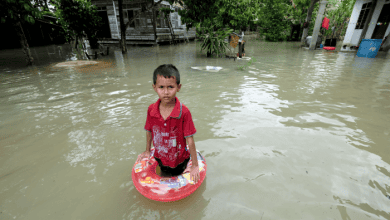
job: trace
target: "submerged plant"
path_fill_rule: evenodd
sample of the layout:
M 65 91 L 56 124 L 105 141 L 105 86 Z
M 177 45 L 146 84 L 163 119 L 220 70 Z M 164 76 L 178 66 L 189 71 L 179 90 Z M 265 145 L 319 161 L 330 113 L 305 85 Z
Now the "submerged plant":
M 209 26 L 211 27 L 203 27 L 199 29 L 202 29 L 198 32 L 204 32 L 199 34 L 197 33 L 199 38 L 203 41 L 201 45 L 201 51 L 206 50 L 208 56 L 214 53 L 218 56 L 219 56 L 225 53 L 228 48 L 228 44 L 225 40 L 233 30 L 231 29 L 220 29 L 216 31 L 214 31 L 214 26 Z
M 253 62 L 256 62 L 256 58 L 254 58 L 250 60 L 245 64 L 241 66 L 238 66 L 239 69 L 243 70 L 250 66 Z

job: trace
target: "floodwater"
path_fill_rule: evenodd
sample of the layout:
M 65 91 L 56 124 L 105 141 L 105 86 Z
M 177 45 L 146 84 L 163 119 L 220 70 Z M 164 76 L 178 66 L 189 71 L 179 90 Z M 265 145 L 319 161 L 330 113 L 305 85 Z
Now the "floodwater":
M 0 54 L 0 219 L 65 219 L 309 219 L 390 219 L 390 60 L 382 53 L 375 59 L 357 58 L 354 53 L 311 51 L 297 48 L 297 43 L 270 43 L 247 40 L 246 55 L 257 60 L 243 70 L 236 67 L 249 61 L 220 58 L 207 58 L 199 52 L 199 43 L 193 42 L 186 44 L 151 47 L 131 47 L 128 54 L 122 55 L 120 51 L 111 50 L 110 55 L 97 59 L 97 64 L 72 67 L 55 67 L 60 62 L 78 58 L 71 50 L 52 46 L 33 49 L 37 66 L 24 68 L 24 60 Z M 144 127 L 147 107 L 158 99 L 152 87 L 152 73 L 157 66 L 166 63 L 175 64 L 181 73 L 182 90 L 176 95 L 191 111 L 197 131 L 195 138 L 196 148 L 204 155 L 208 165 L 207 177 L 197 191 L 185 199 L 171 203 L 155 202 L 144 197 L 134 188 L 131 177 L 131 170 L 138 154 L 145 150 L 146 142 Z M 203 66 L 219 66 L 225 68 L 218 72 L 190 69 Z

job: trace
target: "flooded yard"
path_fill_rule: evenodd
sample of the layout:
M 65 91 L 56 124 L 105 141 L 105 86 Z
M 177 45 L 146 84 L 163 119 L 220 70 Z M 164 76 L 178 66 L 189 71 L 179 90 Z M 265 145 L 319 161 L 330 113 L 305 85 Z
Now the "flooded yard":
M 249 61 L 207 57 L 200 53 L 200 43 L 192 42 L 185 44 L 150 47 L 130 47 L 127 55 L 112 49 L 109 56 L 101 57 L 88 65 L 70 66 L 56 64 L 67 60 L 76 60 L 83 57 L 75 54 L 69 46 L 51 46 L 32 49 L 36 65 L 27 68 L 14 50 L 0 51 L 0 219 L 230 219 L 390 219 L 390 58 L 381 52 L 376 59 L 359 58 L 353 53 L 303 50 L 297 47 L 297 43 L 271 43 L 248 40 L 245 48 L 247 57 L 256 58 L 256 62 L 241 71 L 238 67 Z M 144 128 L 148 106 L 159 98 L 152 88 L 152 75 L 155 67 L 167 63 L 173 64 L 180 70 L 182 87 L 177 96 L 191 111 L 197 132 L 194 136 L 196 147 L 206 158 L 208 166 L 207 177 L 197 191 L 185 199 L 170 203 L 155 202 L 144 197 L 133 187 L 131 171 L 138 154 L 145 150 L 146 140 Z M 224 68 L 219 71 L 197 70 L 190 67 L 218 66 Z

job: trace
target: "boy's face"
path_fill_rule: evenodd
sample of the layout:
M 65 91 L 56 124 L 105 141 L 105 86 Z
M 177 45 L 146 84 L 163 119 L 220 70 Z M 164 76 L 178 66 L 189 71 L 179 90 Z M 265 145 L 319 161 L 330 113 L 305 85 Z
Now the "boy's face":
M 157 75 L 156 85 L 154 83 L 153 87 L 156 92 L 161 100 L 162 105 L 163 104 L 171 104 L 175 102 L 176 92 L 180 92 L 179 91 L 181 87 L 181 84 L 178 85 L 176 82 L 176 78 L 174 77 L 166 78 L 160 75 Z

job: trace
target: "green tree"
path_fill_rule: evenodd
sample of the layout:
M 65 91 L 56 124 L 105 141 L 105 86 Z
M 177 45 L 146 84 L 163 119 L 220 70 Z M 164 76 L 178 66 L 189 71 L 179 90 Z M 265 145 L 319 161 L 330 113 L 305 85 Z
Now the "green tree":
M 221 26 L 223 25 L 218 18 L 220 17 L 219 12 L 222 11 L 225 7 L 222 0 L 183 0 L 181 4 L 183 4 L 184 9 L 179 11 L 178 13 L 181 17 L 182 22 L 186 24 L 187 30 L 198 25 L 202 24 L 210 23 L 212 21 L 218 22 L 217 26 Z M 174 1 L 168 1 L 172 4 Z
M 260 29 L 260 34 L 264 36 L 266 40 L 271 41 L 281 41 L 287 39 L 288 28 L 290 22 L 286 18 L 290 6 L 288 0 L 264 0 L 260 7 L 258 22 Z
M 90 42 L 91 48 L 95 49 L 98 48 L 97 39 L 96 34 L 99 29 L 101 25 L 101 19 L 98 15 L 96 11 L 97 7 L 91 4 L 90 0 L 56 0 L 53 2 L 56 8 L 55 14 L 64 31 L 67 40 L 75 39 L 77 44 L 78 39 L 81 39 L 86 36 Z
M 40 10 L 33 5 L 31 1 L 27 0 L 2 0 L 0 3 L 0 18 L 2 23 L 9 22 L 13 25 L 18 36 L 23 52 L 26 56 L 27 65 L 33 65 L 33 58 L 30 51 L 29 46 L 22 27 L 22 23 L 26 22 L 31 23 L 35 23 L 35 18 L 41 18 L 42 14 Z
M 310 1 L 312 0 L 290 0 L 291 4 L 288 8 L 287 17 L 287 19 L 290 21 L 291 29 L 292 27 L 291 31 L 293 31 L 293 27 L 296 26 L 300 27 L 298 32 L 301 34 L 302 33 L 303 25 L 304 22 L 306 17 L 307 10 L 310 4 Z M 294 32 L 291 32 L 291 36 L 293 33 Z
M 53 3 L 49 0 L 31 0 L 31 1 L 35 8 L 39 8 L 41 12 L 42 11 L 50 11 L 49 6 L 49 4 Z
M 255 26 L 254 20 L 256 19 L 259 8 L 260 0 L 183 0 L 180 2 L 184 7 L 184 9 L 179 11 L 182 22 L 186 24 L 187 30 L 192 27 L 196 27 L 198 36 L 203 40 L 202 46 L 202 50 L 205 49 L 207 54 L 216 53 L 217 55 L 223 53 L 226 49 L 225 38 L 234 30 L 241 30 L 245 29 L 249 26 Z M 170 1 L 171 5 L 174 1 Z
M 291 4 L 289 8 L 288 9 L 288 17 L 294 25 L 295 24 L 303 24 L 304 21 L 306 17 L 307 10 L 310 4 L 311 0 L 290 0 L 291 2 Z
M 234 29 L 219 29 L 216 31 L 214 31 L 214 26 L 212 23 L 210 26 L 206 27 L 203 28 L 202 34 L 198 34 L 198 37 L 203 41 L 201 45 L 201 51 L 205 50 L 207 52 L 207 56 L 209 57 L 214 53 L 218 56 L 223 55 L 226 51 L 227 48 L 228 50 L 228 44 L 225 40 L 233 30 Z
M 255 22 L 253 21 L 258 17 L 260 10 L 260 0 L 239 0 L 241 1 L 233 0 L 222 0 L 223 7 L 220 7 L 218 15 L 221 22 L 220 23 L 225 27 L 227 26 L 235 30 L 241 30 L 245 29 L 249 26 L 254 26 Z
M 215 28 L 216 30 L 222 28 L 231 28 L 235 30 L 239 30 L 245 28 L 249 26 L 254 26 L 254 21 L 257 17 L 260 1 L 258 0 L 183 0 L 184 10 L 180 10 L 179 14 L 183 23 L 186 23 L 187 29 L 188 29 L 197 25 L 200 24 L 201 27 L 210 27 L 211 23 Z
M 351 16 L 356 0 L 346 0 L 339 2 L 341 1 L 333 0 L 329 0 L 329 9 L 326 10 L 325 15 L 327 17 L 330 19 L 329 30 L 326 30 L 324 34 L 329 37 L 334 37 L 339 38 L 339 37 L 344 35 L 347 27 L 347 19 Z M 335 31 L 333 32 L 331 28 L 331 27 L 335 27 Z
M 325 16 L 330 19 L 329 29 L 328 30 L 321 28 L 321 33 L 326 37 L 332 37 L 333 34 L 331 29 L 334 25 L 336 29 L 336 33 L 333 37 L 339 38 L 345 34 L 345 31 L 348 25 L 347 21 L 353 11 L 353 7 L 356 1 L 357 0 L 346 0 L 342 1 L 332 0 L 328 0 L 327 9 L 326 7 Z M 310 22 L 309 23 L 306 36 L 312 34 L 313 32 L 315 21 L 317 16 L 317 12 L 319 8 L 318 2 L 314 5 L 313 9 Z M 304 46 L 304 39 L 302 43 Z M 303 38 L 305 36 L 302 36 L 302 40 Z

